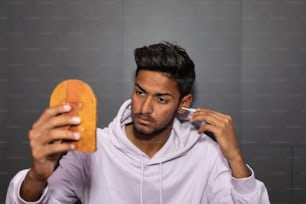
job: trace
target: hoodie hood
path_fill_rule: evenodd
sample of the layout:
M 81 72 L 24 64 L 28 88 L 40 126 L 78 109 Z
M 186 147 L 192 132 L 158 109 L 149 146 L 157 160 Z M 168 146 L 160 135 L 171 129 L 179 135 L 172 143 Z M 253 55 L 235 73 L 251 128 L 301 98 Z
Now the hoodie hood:
M 150 158 L 133 144 L 127 137 L 125 130 L 125 125 L 132 123 L 131 110 L 131 100 L 129 99 L 123 103 L 119 110 L 117 115 L 110 125 L 110 128 L 113 132 L 113 143 L 115 147 L 126 154 L 130 154 L 134 158 L 139 156 L 147 160 L 146 165 L 151 165 L 163 163 L 181 156 L 186 152 L 199 140 L 200 136 L 197 132 L 196 128 L 188 122 L 188 116 L 175 117 L 170 137 L 161 149 L 151 158 Z

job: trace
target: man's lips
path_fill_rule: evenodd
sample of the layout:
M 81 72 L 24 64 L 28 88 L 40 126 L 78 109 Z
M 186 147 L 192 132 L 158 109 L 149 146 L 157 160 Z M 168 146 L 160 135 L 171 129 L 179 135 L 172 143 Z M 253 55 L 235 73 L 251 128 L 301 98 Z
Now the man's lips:
M 145 116 L 137 115 L 136 118 L 138 122 L 139 123 L 147 125 L 153 122 L 153 119 L 149 117 Z

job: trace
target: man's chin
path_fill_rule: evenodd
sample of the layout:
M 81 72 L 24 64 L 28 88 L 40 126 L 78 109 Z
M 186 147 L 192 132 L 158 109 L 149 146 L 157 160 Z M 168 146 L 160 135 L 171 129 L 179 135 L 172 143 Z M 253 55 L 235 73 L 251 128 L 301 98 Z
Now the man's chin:
M 156 136 L 160 134 L 166 130 L 166 128 L 154 129 L 152 129 L 148 127 L 141 127 L 133 125 L 134 131 L 139 137 L 146 138 L 148 139 Z
M 154 131 L 150 130 L 147 128 L 140 127 L 134 126 L 134 130 L 136 134 L 145 136 L 149 136 L 153 134 Z

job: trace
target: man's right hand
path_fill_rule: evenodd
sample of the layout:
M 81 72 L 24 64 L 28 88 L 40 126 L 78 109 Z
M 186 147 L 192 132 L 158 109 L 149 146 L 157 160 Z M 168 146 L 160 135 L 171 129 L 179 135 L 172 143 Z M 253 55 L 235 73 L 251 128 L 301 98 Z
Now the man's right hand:
M 20 193 L 21 197 L 27 201 L 36 201 L 41 195 L 47 182 L 48 177 L 52 174 L 60 156 L 60 153 L 75 149 L 74 145 L 68 142 L 61 142 L 64 141 L 77 141 L 80 137 L 79 133 L 73 132 L 66 128 L 59 128 L 62 127 L 72 125 L 77 125 L 81 122 L 79 117 L 70 116 L 64 113 L 71 111 L 71 107 L 68 103 L 64 105 L 60 105 L 46 109 L 37 121 L 33 124 L 32 128 L 29 132 L 29 141 L 32 153 L 32 166 L 25 179 L 21 187 Z

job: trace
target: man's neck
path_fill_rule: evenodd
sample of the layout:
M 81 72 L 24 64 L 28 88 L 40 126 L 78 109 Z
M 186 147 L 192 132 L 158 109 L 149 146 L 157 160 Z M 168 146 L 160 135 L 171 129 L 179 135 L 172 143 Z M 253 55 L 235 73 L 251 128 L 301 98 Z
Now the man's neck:
M 129 140 L 142 151 L 146 154 L 151 158 L 161 149 L 168 139 L 170 135 L 171 131 L 171 129 L 167 129 L 157 135 L 151 136 L 138 134 L 135 132 L 132 124 L 130 124 L 125 126 L 125 128 L 126 134 Z

